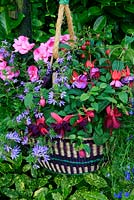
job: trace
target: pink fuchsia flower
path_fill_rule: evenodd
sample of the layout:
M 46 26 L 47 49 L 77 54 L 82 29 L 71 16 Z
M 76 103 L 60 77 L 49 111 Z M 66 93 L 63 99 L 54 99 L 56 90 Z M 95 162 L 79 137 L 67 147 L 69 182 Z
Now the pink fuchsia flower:
M 70 119 L 75 115 L 68 115 L 62 118 L 63 117 L 61 117 L 56 113 L 52 112 L 51 115 L 52 118 L 55 119 L 56 122 L 51 124 L 52 127 L 56 133 L 57 133 L 62 137 L 64 137 L 64 135 L 66 131 L 70 131 L 71 130 L 70 121 Z
M 100 72 L 99 68 L 95 67 L 97 68 L 93 67 L 95 68 L 91 68 L 90 71 L 90 78 L 93 79 L 98 79 L 100 76 Z
M 105 123 L 104 123 L 106 128 L 113 129 L 118 129 L 120 127 L 120 123 L 118 119 L 118 117 L 121 117 L 122 115 L 118 110 L 116 107 L 112 108 L 111 108 L 110 104 L 108 107 L 107 105 L 106 112 Z
M 115 70 L 111 72 L 113 81 L 110 83 L 110 85 L 115 87 L 118 88 L 123 86 L 123 85 L 120 80 L 121 78 L 121 71 L 119 71 Z
M 34 59 L 36 62 L 40 60 L 43 60 L 46 64 L 49 58 L 52 54 L 50 50 L 50 53 L 47 46 L 47 43 L 41 43 L 40 46 L 33 51 Z
M 36 66 L 32 65 L 28 67 L 28 74 L 30 78 L 31 82 L 34 82 L 38 80 L 39 79 L 38 72 L 38 68 Z
M 28 37 L 24 36 L 19 36 L 18 39 L 14 39 L 14 43 L 13 46 L 15 50 L 15 52 L 19 52 L 21 54 L 25 54 L 29 52 L 34 46 L 36 44 L 32 43 L 30 44 L 28 40 L 29 40 Z

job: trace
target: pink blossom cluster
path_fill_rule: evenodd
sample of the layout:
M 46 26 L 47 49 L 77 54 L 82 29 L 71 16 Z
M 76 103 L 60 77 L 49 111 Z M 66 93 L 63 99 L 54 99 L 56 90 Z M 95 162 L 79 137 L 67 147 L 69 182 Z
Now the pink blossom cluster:
M 36 44 L 32 43 L 30 44 L 28 40 L 29 40 L 28 37 L 24 36 L 19 36 L 18 39 L 14 39 L 14 43 L 13 46 L 15 50 L 15 52 L 19 52 L 21 54 L 25 54 L 29 52 L 34 46 Z
M 1 60 L 0 63 L 0 78 L 3 80 L 11 80 L 15 77 L 18 77 L 20 73 L 18 69 L 18 71 L 14 71 L 14 67 L 12 66 L 8 66 L 8 64 L 5 60 Z
M 33 51 L 34 56 L 34 60 L 37 61 L 42 60 L 46 63 L 52 55 L 53 54 L 54 38 L 55 37 L 50 37 L 48 41 L 45 43 L 41 43 L 40 46 Z M 67 40 L 68 42 L 70 36 L 68 34 L 60 36 L 60 42 L 63 43 L 67 43 Z

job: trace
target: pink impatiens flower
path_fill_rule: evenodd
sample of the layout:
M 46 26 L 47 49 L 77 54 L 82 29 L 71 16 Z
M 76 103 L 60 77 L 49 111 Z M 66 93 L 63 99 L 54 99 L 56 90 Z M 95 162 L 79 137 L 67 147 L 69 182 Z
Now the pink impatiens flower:
M 38 72 L 38 68 L 36 66 L 32 65 L 28 67 L 28 74 L 30 78 L 31 82 L 34 82 L 38 80 L 39 79 Z
M 51 55 L 52 55 L 51 51 L 49 52 L 48 48 L 46 43 L 41 43 L 40 46 L 33 51 L 34 59 L 36 61 L 42 60 L 46 63 Z
M 28 40 L 29 40 L 28 37 L 24 36 L 19 36 L 18 39 L 14 39 L 14 43 L 13 46 L 15 50 L 15 52 L 19 52 L 21 54 L 25 54 L 29 52 L 34 46 L 36 44 L 32 43 L 30 44 Z

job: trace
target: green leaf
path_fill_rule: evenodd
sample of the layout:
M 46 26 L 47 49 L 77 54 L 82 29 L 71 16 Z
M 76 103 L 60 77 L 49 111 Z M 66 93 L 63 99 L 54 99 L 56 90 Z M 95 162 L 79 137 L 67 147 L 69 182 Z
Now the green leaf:
M 15 199 L 19 197 L 19 195 L 15 189 L 6 188 L 2 188 L 2 193 L 8 197 L 12 199 Z
M 117 100 L 113 99 L 115 98 L 109 97 L 104 97 L 104 99 L 106 99 L 110 102 L 117 104 Z
M 33 197 L 36 199 L 41 200 L 45 200 L 45 197 L 48 191 L 48 188 L 44 187 L 38 189 L 34 192 Z
M 26 108 L 32 108 L 33 104 L 33 94 L 31 93 L 27 93 L 24 99 L 24 103 Z
M 128 94 L 125 92 L 123 91 L 118 94 L 119 98 L 123 103 L 127 103 L 128 101 Z
M 107 87 L 107 84 L 105 83 L 101 83 L 100 86 L 100 88 L 104 88 L 103 89 Z
M 89 145 L 85 144 L 83 144 L 83 148 L 89 155 L 91 151 L 91 150 Z
M 59 192 L 55 193 L 52 193 L 53 200 L 64 200 L 62 196 Z
M 69 134 L 69 139 L 74 140 L 76 137 L 76 135 L 72 134 L 70 136 Z
M 97 15 L 101 15 L 102 12 L 100 8 L 96 6 L 92 6 L 94 7 L 90 7 L 88 10 L 88 16 L 95 15 L 96 16 Z
M 124 65 L 123 61 L 118 60 L 114 60 L 114 62 L 112 64 L 112 70 L 116 70 L 121 71 L 123 68 L 124 70 Z
M 98 189 L 107 187 L 107 182 L 105 181 L 106 180 L 96 174 L 95 173 L 92 173 L 84 175 L 84 180 L 89 184 L 92 186 L 94 186 L 98 188 Z
M 125 5 L 124 8 L 125 10 L 131 13 L 134 13 L 134 5 L 130 4 L 131 5 Z
M 99 105 L 98 107 L 98 103 L 94 102 L 92 103 L 91 104 L 92 108 L 96 111 L 98 111 Z
M 89 94 L 87 93 L 83 93 L 80 97 L 80 101 L 87 101 L 85 100 L 89 99 Z
M 89 192 L 84 192 L 83 195 L 84 199 L 87 200 L 108 200 L 108 199 L 105 195 L 100 192 L 94 191 L 87 191 Z
M 4 31 L 7 35 L 9 34 L 11 30 L 10 27 L 10 19 L 7 12 L 6 11 L 2 11 L 4 12 L 1 12 L 0 17 L 0 27 L 2 27 Z
M 101 17 L 97 18 L 93 26 L 93 30 L 97 32 L 103 31 L 101 30 L 106 26 L 107 20 L 106 16 L 99 16 Z

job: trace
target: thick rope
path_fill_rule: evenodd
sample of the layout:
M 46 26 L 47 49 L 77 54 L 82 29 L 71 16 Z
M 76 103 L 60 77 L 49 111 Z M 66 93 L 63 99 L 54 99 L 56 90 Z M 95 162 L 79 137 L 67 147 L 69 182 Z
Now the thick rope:
M 58 16 L 56 26 L 56 31 L 54 44 L 53 51 L 53 56 L 56 60 L 58 57 L 58 53 L 60 38 L 61 33 L 61 29 L 63 18 L 64 12 L 64 10 L 67 18 L 67 20 L 68 27 L 70 38 L 70 40 L 73 41 L 74 39 L 74 35 L 73 26 L 71 14 L 69 7 L 69 5 L 67 4 L 61 4 L 59 5 Z M 71 42 L 70 45 L 73 45 L 73 42 Z

